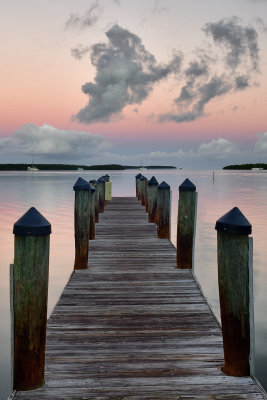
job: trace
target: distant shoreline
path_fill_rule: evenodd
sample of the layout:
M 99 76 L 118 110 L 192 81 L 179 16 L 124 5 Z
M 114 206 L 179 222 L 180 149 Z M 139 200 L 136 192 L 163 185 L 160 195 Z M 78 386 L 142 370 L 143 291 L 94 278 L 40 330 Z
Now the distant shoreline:
M 93 165 L 89 166 L 85 165 L 65 164 L 34 164 L 32 167 L 30 164 L 18 163 L 9 163 L 7 164 L 0 164 L 0 171 L 28 171 L 28 167 L 35 168 L 35 170 L 46 171 L 71 171 L 94 170 L 114 170 L 114 171 L 118 170 L 137 169 L 141 168 L 141 166 L 126 166 L 118 164 L 109 164 Z M 149 166 L 142 166 L 143 169 L 176 169 L 176 166 L 162 166 L 153 165 Z
M 222 168 L 225 170 L 254 170 L 252 169 L 261 170 L 267 170 L 267 164 L 263 163 L 248 163 L 250 164 L 229 165 Z

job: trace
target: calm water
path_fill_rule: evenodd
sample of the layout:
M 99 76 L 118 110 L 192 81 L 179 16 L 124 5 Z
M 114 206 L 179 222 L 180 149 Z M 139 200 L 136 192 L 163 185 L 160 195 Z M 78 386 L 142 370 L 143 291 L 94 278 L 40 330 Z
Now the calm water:
M 212 171 L 145 171 L 148 178 L 155 175 L 159 182 L 165 180 L 172 187 L 172 242 L 176 241 L 176 231 L 178 188 L 185 178 L 189 178 L 197 187 L 198 195 L 198 210 L 195 261 L 195 271 L 205 294 L 217 316 L 219 317 L 216 253 L 216 232 L 214 228 L 216 220 L 232 208 L 237 205 L 252 224 L 254 243 L 254 290 L 256 345 L 256 376 L 267 390 L 267 298 L 266 294 L 267 278 L 267 172 L 244 172 L 216 171 L 214 183 L 212 177 Z M 0 173 L 0 314 L 1 319 L 0 332 L 0 399 L 6 399 L 10 391 L 10 331 L 9 296 L 9 264 L 13 262 L 13 225 L 31 206 L 35 206 L 52 224 L 49 293 L 49 313 L 51 312 L 73 268 L 74 254 L 74 240 L 73 217 L 74 194 L 72 186 L 80 175 L 87 180 L 102 176 L 104 171 L 84 171 L 80 172 L 10 172 Z M 135 171 L 110 173 L 114 196 L 135 196 Z

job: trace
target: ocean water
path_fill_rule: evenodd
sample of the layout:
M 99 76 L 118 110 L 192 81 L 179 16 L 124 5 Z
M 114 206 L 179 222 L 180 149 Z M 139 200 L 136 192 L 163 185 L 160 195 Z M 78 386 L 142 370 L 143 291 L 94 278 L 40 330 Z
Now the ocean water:
M 267 391 L 267 298 L 266 294 L 267 278 L 267 173 L 248 171 L 215 171 L 214 180 L 212 171 L 156 170 L 142 171 L 149 179 L 154 174 L 160 184 L 164 179 L 172 188 L 171 226 L 172 230 L 171 239 L 175 245 L 176 238 L 176 228 L 179 185 L 188 177 L 197 186 L 198 200 L 195 254 L 195 272 L 206 297 L 219 319 L 219 307 L 217 277 L 216 242 L 216 232 L 214 228 L 216 220 L 237 205 L 252 225 L 252 235 L 254 242 L 254 301 L 256 348 L 255 362 L 256 366 L 256 376 Z M 14 242 L 12 231 L 14 223 L 32 206 L 36 207 L 50 222 L 52 226 L 50 259 L 49 294 L 48 312 L 51 312 L 73 269 L 74 257 L 74 226 L 73 219 L 74 197 L 73 186 L 79 176 L 87 180 L 101 177 L 106 171 L 40 172 L 0 172 L 0 319 L 0 399 L 6 399 L 10 392 L 10 318 L 9 295 L 9 265 L 13 262 Z M 140 171 L 130 170 L 128 171 L 107 171 L 111 176 L 113 196 L 135 196 L 135 175 Z

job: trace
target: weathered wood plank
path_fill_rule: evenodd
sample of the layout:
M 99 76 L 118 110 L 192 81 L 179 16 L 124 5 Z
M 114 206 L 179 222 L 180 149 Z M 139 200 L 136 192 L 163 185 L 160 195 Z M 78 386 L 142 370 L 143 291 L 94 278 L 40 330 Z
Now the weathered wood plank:
M 176 250 L 168 239 L 158 239 L 156 225 L 147 223 L 147 214 L 136 198 L 114 198 L 107 205 L 96 226 L 96 239 L 90 242 L 90 255 L 87 269 L 74 272 L 48 322 L 46 356 L 46 383 L 42 388 L 29 392 L 18 392 L 14 399 L 43 399 L 138 400 L 201 400 L 207 399 L 228 400 L 256 400 L 264 398 L 251 378 L 232 378 L 220 371 L 223 364 L 223 354 L 221 330 L 214 316 L 211 312 L 190 270 L 177 270 L 176 265 Z

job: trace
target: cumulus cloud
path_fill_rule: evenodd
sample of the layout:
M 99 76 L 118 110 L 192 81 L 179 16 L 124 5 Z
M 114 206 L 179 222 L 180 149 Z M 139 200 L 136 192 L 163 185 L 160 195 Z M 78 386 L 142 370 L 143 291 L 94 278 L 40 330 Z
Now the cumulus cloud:
M 226 159 L 230 156 L 236 156 L 239 151 L 237 144 L 223 138 L 218 138 L 220 139 L 214 139 L 212 140 L 208 143 L 203 143 L 199 146 L 198 153 L 199 155 L 211 158 L 220 159 Z
M 80 122 L 88 124 L 100 121 L 107 122 L 114 116 L 120 115 L 121 112 L 126 105 L 137 104 L 141 104 L 150 94 L 155 84 L 167 77 L 172 73 L 177 73 L 180 69 L 182 59 L 182 55 L 179 53 L 174 54 L 170 62 L 166 64 L 159 64 L 151 53 L 147 51 L 139 37 L 128 30 L 116 25 L 106 32 L 108 43 L 98 43 L 92 46 L 91 51 L 91 62 L 96 69 L 96 74 L 94 82 L 87 82 L 82 87 L 82 92 L 89 96 L 89 101 L 87 105 L 78 112 L 74 118 Z
M 262 134 L 258 134 L 258 141 L 256 141 L 255 146 L 255 150 L 257 154 L 264 155 L 266 159 L 267 151 L 267 132 L 266 132 Z
M 91 5 L 89 9 L 81 16 L 79 14 L 75 13 L 71 13 L 71 14 L 65 25 L 66 30 L 67 29 L 71 29 L 76 28 L 81 30 L 92 26 L 98 21 L 101 10 L 98 1 L 94 1 Z
M 216 98 L 233 92 L 247 89 L 254 84 L 255 75 L 259 69 L 259 58 L 258 35 L 255 29 L 250 26 L 244 25 L 242 21 L 236 17 L 212 23 L 208 23 L 204 26 L 203 31 L 212 38 L 213 42 L 209 49 L 203 49 L 198 57 L 191 60 L 188 65 L 182 72 L 182 76 L 186 82 L 180 90 L 180 95 L 173 101 L 178 110 L 160 116 L 158 121 L 164 121 L 168 120 L 177 122 L 177 123 L 193 121 L 206 115 L 205 111 L 206 105 Z M 221 71 L 224 64 L 224 72 Z
M 37 126 L 34 124 L 26 124 L 19 128 L 12 137 L 0 139 L 0 154 L 3 155 L 10 154 L 22 156 L 37 156 L 43 158 L 56 160 L 61 159 L 68 159 L 70 158 L 78 160 L 93 155 L 98 155 L 110 148 L 110 144 L 104 140 L 104 138 L 100 136 L 81 131 L 69 130 L 61 130 L 47 124 L 41 126 Z

